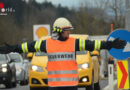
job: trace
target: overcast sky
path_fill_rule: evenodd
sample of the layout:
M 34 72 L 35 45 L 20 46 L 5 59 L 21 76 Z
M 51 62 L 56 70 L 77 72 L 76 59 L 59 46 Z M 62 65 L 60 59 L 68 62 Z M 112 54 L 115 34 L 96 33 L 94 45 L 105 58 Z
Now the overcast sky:
M 80 3 L 84 3 L 85 0 L 47 0 L 47 1 L 51 2 L 55 5 L 61 4 L 61 6 L 66 6 L 70 8 L 73 7 L 78 7 L 82 4 Z M 45 1 L 45 0 L 35 0 L 40 3 L 41 3 Z

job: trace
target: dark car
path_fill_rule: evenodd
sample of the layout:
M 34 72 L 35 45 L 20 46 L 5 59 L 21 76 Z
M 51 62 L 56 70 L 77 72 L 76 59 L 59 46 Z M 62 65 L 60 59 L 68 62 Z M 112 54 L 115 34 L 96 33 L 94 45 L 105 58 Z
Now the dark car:
M 14 60 L 11 60 L 8 55 L 9 54 L 0 54 L 0 84 L 5 84 L 6 88 L 16 87 L 16 70 L 14 62 Z

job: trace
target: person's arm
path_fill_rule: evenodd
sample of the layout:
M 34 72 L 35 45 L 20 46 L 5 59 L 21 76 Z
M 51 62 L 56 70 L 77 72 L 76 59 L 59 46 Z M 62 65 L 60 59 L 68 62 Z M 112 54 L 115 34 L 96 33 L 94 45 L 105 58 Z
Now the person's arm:
M 39 41 L 34 41 L 30 43 L 25 42 L 25 43 L 20 44 L 22 45 L 15 45 L 11 46 L 6 44 L 5 45 L 0 47 L 0 53 L 1 53 L 5 54 L 3 53 L 7 54 L 5 53 L 16 52 L 21 53 L 34 52 L 46 52 L 46 39 L 45 41 L 41 40 L 37 40 Z
M 111 48 L 115 48 L 120 49 L 125 48 L 123 47 L 127 44 L 126 43 L 124 40 L 119 40 L 118 38 L 113 41 L 104 41 L 96 40 L 92 41 L 90 40 L 76 39 L 76 51 L 80 51 L 87 50 L 91 51 L 96 50 L 105 49 L 110 50 Z

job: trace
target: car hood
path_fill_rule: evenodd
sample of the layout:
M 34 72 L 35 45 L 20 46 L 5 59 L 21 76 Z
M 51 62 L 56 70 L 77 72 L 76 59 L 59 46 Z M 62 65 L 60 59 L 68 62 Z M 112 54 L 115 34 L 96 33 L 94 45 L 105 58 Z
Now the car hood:
M 90 55 L 88 54 L 83 54 L 81 55 L 76 55 L 76 58 L 77 64 L 81 64 L 86 63 L 91 61 Z
M 31 62 L 32 65 L 38 65 L 36 66 L 46 67 L 48 62 L 48 57 L 46 56 L 34 56 Z M 91 58 L 89 54 L 85 54 L 83 55 L 76 55 L 77 64 L 83 64 L 84 63 L 92 61 L 91 60 Z
M 22 63 L 15 63 L 15 66 L 18 70 L 18 68 L 22 68 L 23 67 Z
M 6 61 L 2 60 L 4 61 L 0 61 L 0 64 L 4 64 L 8 62 Z
M 47 56 L 37 56 L 33 57 L 33 58 L 31 62 L 32 65 L 38 65 L 36 66 L 46 67 L 47 66 L 48 58 Z

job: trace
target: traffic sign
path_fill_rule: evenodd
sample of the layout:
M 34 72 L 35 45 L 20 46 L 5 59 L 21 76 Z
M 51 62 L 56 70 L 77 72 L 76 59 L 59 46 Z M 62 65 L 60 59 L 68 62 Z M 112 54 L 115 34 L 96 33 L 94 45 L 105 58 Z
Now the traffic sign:
M 112 41 L 116 39 L 117 38 L 119 38 L 121 40 L 125 40 L 127 42 L 126 46 L 122 49 L 117 49 L 113 48 L 109 50 L 110 55 L 119 60 L 123 60 L 129 58 L 130 56 L 130 32 L 126 30 L 120 29 L 121 30 L 116 30 L 114 31 L 108 36 L 107 41 Z
M 128 61 L 117 61 L 117 73 L 118 87 L 120 89 L 129 89 L 129 81 L 128 68 Z

